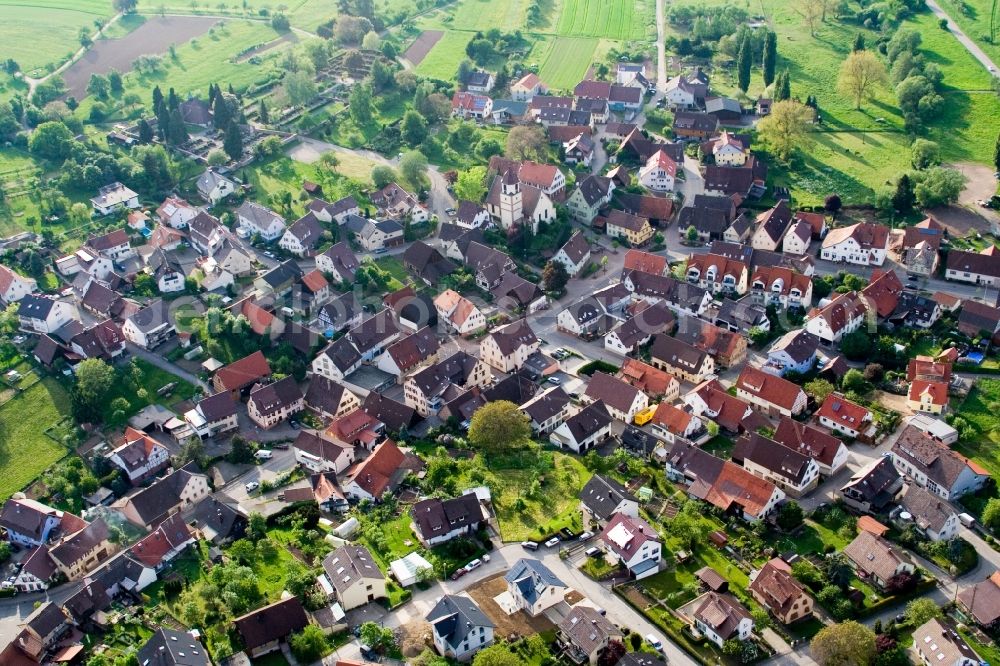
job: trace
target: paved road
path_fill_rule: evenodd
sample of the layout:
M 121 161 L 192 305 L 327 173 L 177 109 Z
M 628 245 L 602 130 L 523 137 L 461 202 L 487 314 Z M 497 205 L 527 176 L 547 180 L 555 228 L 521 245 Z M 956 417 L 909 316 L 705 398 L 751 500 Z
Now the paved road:
M 997 66 L 973 40 L 969 38 L 957 24 L 941 7 L 935 0 L 926 0 L 926 4 L 939 19 L 946 19 L 948 22 L 948 29 L 973 57 L 978 61 L 995 77 L 1000 76 Z
M 0 646 L 4 646 L 13 641 L 19 631 L 19 623 L 34 611 L 36 602 L 49 601 L 61 605 L 82 586 L 80 582 L 72 582 L 42 593 L 22 594 L 12 598 L 0 599 Z
M 617 623 L 643 635 L 653 634 L 663 642 L 665 654 L 670 665 L 696 664 L 687 654 L 673 643 L 658 629 L 606 587 L 588 578 L 567 562 L 560 559 L 557 550 L 545 549 L 532 553 L 525 551 L 520 545 L 512 544 L 498 549 L 491 554 L 491 561 L 486 563 L 474 572 L 455 581 L 448 580 L 437 582 L 429 590 L 415 591 L 412 601 L 384 618 L 384 626 L 395 628 L 423 621 L 427 613 L 443 594 L 457 594 L 483 580 L 505 572 L 521 557 L 530 557 L 539 559 L 568 585 L 590 599 L 594 604 L 607 610 L 610 618 Z M 338 659 L 346 659 L 357 654 L 357 643 L 353 642 L 334 653 Z
M 197 376 L 156 353 L 148 351 L 127 341 L 126 348 L 133 356 L 140 358 L 161 369 L 171 373 L 199 387 L 204 391 L 206 395 L 213 392 L 209 386 Z

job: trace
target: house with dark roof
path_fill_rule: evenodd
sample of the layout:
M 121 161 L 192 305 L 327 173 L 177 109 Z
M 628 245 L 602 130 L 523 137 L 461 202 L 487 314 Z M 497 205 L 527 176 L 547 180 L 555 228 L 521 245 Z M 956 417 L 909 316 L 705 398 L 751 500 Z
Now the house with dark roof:
M 714 323 L 718 326 L 734 333 L 748 334 L 751 329 L 756 328 L 763 330 L 769 330 L 770 324 L 765 307 L 753 301 L 752 296 L 745 296 L 739 299 L 725 298 L 716 315 Z
M 539 349 L 540 342 L 525 319 L 521 319 L 494 330 L 480 342 L 480 358 L 492 367 L 504 373 L 509 373 L 523 366 L 528 358 Z
M 994 628 L 1000 621 L 1000 572 L 994 572 L 987 578 L 973 585 L 965 587 L 958 592 L 957 601 L 961 608 L 981 627 Z
M 333 440 L 324 433 L 311 430 L 301 430 L 292 444 L 296 462 L 313 473 L 331 472 L 338 475 L 343 472 L 355 461 L 355 451 L 352 445 Z
M 570 277 L 574 277 L 589 264 L 591 256 L 590 244 L 582 232 L 577 231 L 570 238 L 553 256 L 551 260 L 561 263 L 565 268 Z
M 468 661 L 480 650 L 493 642 L 495 626 L 472 599 L 466 596 L 454 595 L 444 595 L 426 616 L 426 620 L 431 624 L 435 649 L 443 656 L 462 661 Z
M 277 240 L 282 236 L 286 227 L 284 218 L 274 211 L 260 204 L 250 201 L 245 201 L 235 212 L 237 225 L 247 236 L 257 236 L 266 242 Z
M 819 338 L 824 344 L 829 345 L 839 343 L 843 336 L 855 331 L 871 317 L 873 321 L 876 315 L 868 300 L 854 291 L 836 295 L 831 301 L 821 308 L 815 308 L 807 314 L 805 329 Z
M 596 400 L 568 418 L 551 432 L 548 439 L 552 444 L 561 448 L 567 448 L 577 453 L 582 454 L 599 445 L 611 435 L 611 426 L 613 418 L 609 410 L 603 401 Z
M 250 390 L 247 405 L 249 418 L 266 431 L 302 410 L 304 406 L 304 397 L 298 385 L 293 376 L 287 376 L 275 382 L 265 384 L 259 383 L 254 385 Z
M 610 202 L 615 187 L 611 179 L 601 176 L 589 175 L 577 183 L 577 186 L 566 200 L 566 205 L 572 217 L 584 224 L 591 224 L 597 216 L 601 208 Z
M 782 375 L 790 371 L 802 373 L 808 372 L 816 363 L 820 341 L 818 337 L 804 329 L 793 329 L 783 335 L 774 342 L 767 353 L 768 362 L 762 369 L 768 372 L 775 372 Z
M 852 567 L 861 579 L 873 585 L 878 589 L 884 589 L 892 578 L 903 573 L 913 574 L 915 570 L 914 564 L 908 560 L 903 553 L 887 541 L 870 532 L 862 530 L 851 543 L 844 547 L 843 552 Z
M 607 556 L 611 561 L 620 563 L 638 580 L 654 575 L 659 572 L 662 545 L 658 532 L 642 519 L 618 513 L 614 515 L 602 531 L 600 537 L 607 549 Z
M 955 500 L 964 495 L 982 488 L 990 477 L 989 472 L 977 463 L 935 440 L 925 432 L 909 424 L 902 431 L 888 454 L 899 473 L 918 485 L 946 500 Z
M 720 648 L 729 640 L 744 641 L 750 639 L 753 632 L 754 622 L 750 613 L 732 594 L 709 591 L 680 607 L 677 612 L 682 616 L 702 635 Z
M 210 493 L 208 477 L 201 472 L 193 462 L 173 471 L 161 479 L 114 504 L 131 523 L 150 531 L 173 513 L 184 510 L 208 497 Z
M 894 499 L 903 485 L 903 479 L 889 457 L 880 457 L 868 463 L 852 475 L 850 479 L 839 491 L 847 505 L 858 511 L 866 513 L 881 513 Z
M 996 344 L 1000 339 L 1000 308 L 981 303 L 970 299 L 964 302 L 958 318 L 957 327 L 961 332 L 970 337 L 987 339 Z
M 309 212 L 288 226 L 279 241 L 279 247 L 297 256 L 304 257 L 313 256 L 316 250 L 323 240 L 324 229 L 320 221 L 313 212 Z
M 138 662 L 144 666 L 211 666 L 207 651 L 197 638 L 193 637 L 191 633 L 177 631 L 169 628 L 159 627 L 139 650 L 137 655 Z
M 673 313 L 665 303 L 661 302 L 641 308 L 636 314 L 622 322 L 604 336 L 604 347 L 623 356 L 627 355 L 648 342 L 656 334 L 673 331 L 676 324 L 676 319 Z
M 169 463 L 169 452 L 165 446 L 146 433 L 127 427 L 122 442 L 107 455 L 109 461 L 124 471 L 130 482 L 134 485 L 162 471 Z
M 912 525 L 931 541 L 948 541 L 954 538 L 961 528 L 958 512 L 948 501 L 916 484 L 907 484 L 898 500 L 899 508 L 890 514 L 903 529 Z
M 699 383 L 715 372 L 715 362 L 713 357 L 708 353 L 676 338 L 666 334 L 658 334 L 653 339 L 651 350 L 651 364 L 656 368 L 667 371 L 673 375 L 694 383 Z
M 552 387 L 537 395 L 524 404 L 521 409 L 529 418 L 533 432 L 544 435 L 549 433 L 565 421 L 569 414 L 570 398 L 561 387 Z
M 234 619 L 233 623 L 247 654 L 252 658 L 256 658 L 280 648 L 280 643 L 289 638 L 291 634 L 303 630 L 309 623 L 308 616 L 298 597 L 292 597 L 273 603 Z
M 689 496 L 705 501 L 728 513 L 733 513 L 748 522 L 755 522 L 766 518 L 786 496 L 784 492 L 770 481 L 755 476 L 749 471 L 730 461 L 719 458 L 686 441 L 677 440 L 669 447 L 666 460 L 666 471 L 668 479 L 685 485 Z
M 326 274 L 330 275 L 333 282 L 353 282 L 355 273 L 360 263 L 345 240 L 333 245 L 317 256 L 315 260 L 317 269 Z
M 756 476 L 769 480 L 791 497 L 801 497 L 817 487 L 821 479 L 818 464 L 810 457 L 760 434 L 755 432 L 743 435 L 737 442 L 732 454 L 732 461 L 741 465 Z
M 42 334 L 51 334 L 72 320 L 79 319 L 79 315 L 74 305 L 68 301 L 60 300 L 47 296 L 28 294 L 20 299 L 17 312 L 20 330 L 24 331 Z
M 453 539 L 475 533 L 490 519 L 474 492 L 468 492 L 458 497 L 449 499 L 432 498 L 420 501 L 413 505 L 410 512 L 412 521 L 411 526 L 421 543 L 428 548 L 444 543 Z
M 649 406 L 648 396 L 642 391 L 631 384 L 615 376 L 598 371 L 593 374 L 581 399 L 584 404 L 600 401 L 604 403 L 610 414 L 615 418 L 626 423 L 631 423 L 637 413 Z
M 265 379 L 271 375 L 271 369 L 263 353 L 258 350 L 243 358 L 219 369 L 213 377 L 213 386 L 217 392 L 228 392 L 237 400 L 240 396 L 241 392 Z
M 368 549 L 363 546 L 348 543 L 329 553 L 323 560 L 324 573 L 334 590 L 334 597 L 345 611 L 357 608 L 375 600 L 386 597 L 386 588 L 385 577 Z
M 505 574 L 504 579 L 507 584 L 507 590 L 513 601 L 515 608 L 522 610 L 531 617 L 537 617 L 549 608 L 562 602 L 570 588 L 539 560 L 521 557 Z
M 182 514 L 185 521 L 198 538 L 208 541 L 216 546 L 225 544 L 240 538 L 244 535 L 247 524 L 248 517 L 245 512 L 235 500 L 220 492 L 208 497 L 184 510 Z
M 586 664 L 596 666 L 600 657 L 612 641 L 620 642 L 622 638 L 622 631 L 599 611 L 589 606 L 577 605 L 565 616 L 559 624 L 558 642 L 564 649 L 563 655 L 576 664 Z
M 951 249 L 948 253 L 945 271 L 945 279 L 950 280 L 994 287 L 1000 286 L 1000 253 L 992 245 L 979 252 L 975 252 Z
M 621 514 L 633 517 L 638 517 L 638 499 L 621 484 L 612 478 L 602 474 L 594 474 L 583 488 L 579 495 L 584 524 L 603 526 L 616 514 Z
M 125 319 L 122 328 L 122 333 L 128 341 L 147 350 L 153 349 L 177 334 L 177 332 L 168 315 L 168 307 L 162 300 L 156 300 Z
M 806 423 L 800 422 L 786 416 L 781 416 L 777 428 L 772 436 L 773 440 L 786 447 L 806 456 L 815 461 L 822 476 L 830 476 L 835 474 L 846 465 L 849 455 L 848 449 L 842 440 L 825 431 Z
M 441 279 L 455 271 L 457 267 L 453 262 L 446 258 L 435 248 L 421 241 L 416 241 L 407 248 L 402 257 L 404 265 L 408 270 L 429 286 L 438 284 Z
M 790 624 L 813 616 L 814 600 L 792 574 L 790 566 L 779 558 L 772 558 L 761 569 L 751 572 L 748 590 L 755 600 L 767 609 L 783 624 Z
M 677 111 L 674 116 L 672 131 L 675 137 L 694 138 L 701 140 L 707 140 L 717 133 L 719 120 L 716 116 L 701 112 Z

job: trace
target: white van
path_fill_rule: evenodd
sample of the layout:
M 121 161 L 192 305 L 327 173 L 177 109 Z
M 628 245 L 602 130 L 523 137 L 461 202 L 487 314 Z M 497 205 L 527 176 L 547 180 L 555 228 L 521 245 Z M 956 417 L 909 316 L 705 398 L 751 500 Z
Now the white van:
M 272 451 L 267 449 L 260 449 L 256 451 L 255 456 L 258 460 L 262 461 L 271 459 L 273 455 Z

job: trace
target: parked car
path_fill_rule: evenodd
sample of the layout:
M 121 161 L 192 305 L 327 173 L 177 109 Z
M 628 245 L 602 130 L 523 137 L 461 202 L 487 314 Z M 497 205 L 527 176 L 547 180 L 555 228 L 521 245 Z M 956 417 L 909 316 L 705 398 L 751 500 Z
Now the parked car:
M 528 541 L 522 541 L 521 544 L 522 547 L 527 550 L 534 551 L 538 550 L 539 546 L 538 542 Z
M 260 485 L 258 481 L 252 481 L 245 484 L 246 493 L 250 493 L 258 489 Z
M 483 565 L 483 561 L 481 559 L 477 558 L 468 563 L 465 567 L 465 572 L 470 572 Z
M 580 541 L 584 541 L 588 540 L 594 536 L 594 533 L 591 531 L 586 531 L 580 535 L 579 538 Z
M 464 568 L 460 568 L 453 573 L 451 577 L 452 581 L 457 580 L 466 574 L 467 570 L 463 567 Z
M 589 547 L 585 552 L 586 557 L 597 557 L 601 552 L 599 548 L 595 547 Z
M 553 537 L 547 541 L 543 544 L 548 548 L 552 548 L 560 543 L 560 537 Z
M 646 640 L 654 649 L 661 650 L 663 646 L 661 641 L 652 634 L 651 633 L 646 635 Z
M 548 377 L 547 382 L 554 385 L 558 385 L 561 384 L 561 380 L 557 377 Z
M 383 247 L 379 247 L 374 250 L 373 253 L 374 254 L 378 255 L 383 254 L 387 252 L 387 248 Z
M 260 449 L 254 453 L 257 459 L 262 461 L 272 459 L 273 455 L 272 451 L 267 449 Z

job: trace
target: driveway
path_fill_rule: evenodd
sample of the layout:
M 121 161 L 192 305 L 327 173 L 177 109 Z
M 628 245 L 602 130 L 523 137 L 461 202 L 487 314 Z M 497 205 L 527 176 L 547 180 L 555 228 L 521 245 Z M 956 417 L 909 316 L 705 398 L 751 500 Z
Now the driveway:
M 207 395 L 213 392 L 208 385 L 197 376 L 165 358 L 157 353 L 151 352 L 140 347 L 130 342 L 126 342 L 126 348 L 130 354 L 143 360 L 160 369 L 175 375 L 188 382 L 201 388 L 205 395 Z

